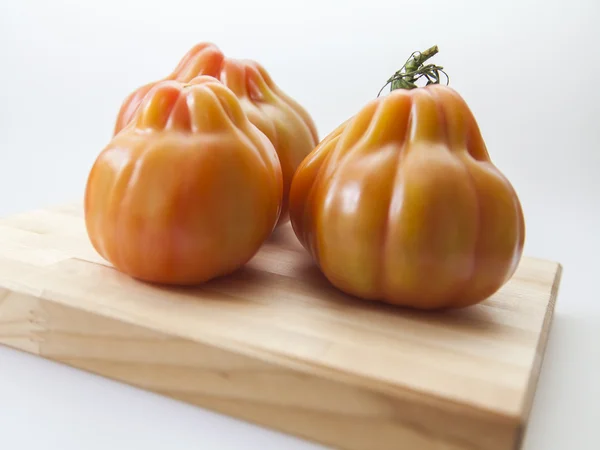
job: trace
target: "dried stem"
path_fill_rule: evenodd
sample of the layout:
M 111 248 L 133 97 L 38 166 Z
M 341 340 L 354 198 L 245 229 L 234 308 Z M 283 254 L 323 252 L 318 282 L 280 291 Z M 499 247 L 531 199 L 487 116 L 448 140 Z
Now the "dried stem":
M 442 66 L 438 66 L 434 64 L 423 65 L 426 61 L 438 53 L 438 47 L 434 46 L 422 52 L 413 52 L 401 69 L 394 73 L 394 75 L 388 79 L 386 83 L 380 90 L 377 96 L 379 97 L 384 88 L 391 83 L 390 91 L 397 89 L 413 89 L 419 87 L 416 82 L 422 78 L 427 79 L 427 85 L 440 83 L 440 73 L 444 74 L 447 80 L 447 85 L 449 82 L 449 78 Z

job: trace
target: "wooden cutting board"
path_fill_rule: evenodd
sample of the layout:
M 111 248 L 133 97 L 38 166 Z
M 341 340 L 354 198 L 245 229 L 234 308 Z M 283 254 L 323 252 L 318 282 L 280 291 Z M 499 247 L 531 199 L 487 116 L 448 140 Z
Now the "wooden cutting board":
M 355 300 L 332 288 L 308 258 L 289 227 L 278 231 L 247 266 L 233 275 L 196 288 L 164 288 L 138 282 L 118 272 L 97 255 L 87 240 L 80 204 L 38 210 L 0 220 L 0 343 L 171 397 L 334 447 L 347 450 L 519 449 L 524 434 L 549 331 L 561 274 L 559 263 L 525 257 L 514 277 L 502 290 L 479 306 L 448 313 L 422 313 Z

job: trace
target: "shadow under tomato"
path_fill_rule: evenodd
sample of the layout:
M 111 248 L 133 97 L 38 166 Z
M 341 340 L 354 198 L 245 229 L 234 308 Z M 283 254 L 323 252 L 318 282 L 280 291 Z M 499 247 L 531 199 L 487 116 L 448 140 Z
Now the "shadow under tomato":
M 168 295 L 173 294 L 185 301 L 217 303 L 244 309 L 258 307 L 282 311 L 288 308 L 301 316 L 305 310 L 308 317 L 314 310 L 329 311 L 329 316 L 341 321 L 352 322 L 353 326 L 369 328 L 370 332 L 379 332 L 372 324 L 385 324 L 385 330 L 401 330 L 408 322 L 460 332 L 475 333 L 489 337 L 501 337 L 507 329 L 498 320 L 492 309 L 477 305 L 462 309 L 427 311 L 364 299 L 344 293 L 328 280 L 306 252 L 297 252 L 292 259 L 291 267 L 287 267 L 287 273 L 275 273 L 251 262 L 231 273 L 195 286 L 174 286 L 146 283 Z M 289 235 L 283 230 L 283 239 L 287 239 Z
M 267 275 L 248 266 L 244 266 L 231 273 L 217 277 L 203 283 L 196 285 L 189 285 L 183 286 L 152 283 L 144 281 L 141 282 L 167 294 L 174 294 L 202 302 L 212 301 L 243 304 L 249 304 L 253 301 L 249 298 L 248 294 L 259 287 L 265 282 Z
M 328 303 L 330 307 L 342 314 L 346 313 L 353 316 L 360 316 L 369 321 L 376 321 L 382 318 L 388 321 L 396 319 L 399 324 L 407 320 L 414 322 L 437 326 L 463 332 L 475 332 L 494 335 L 506 330 L 494 317 L 494 313 L 479 305 L 458 309 L 436 310 L 420 310 L 416 308 L 389 304 L 384 302 L 364 299 L 343 292 L 331 283 L 314 263 L 306 262 L 298 267 L 298 275 L 306 284 L 308 289 L 320 303 Z

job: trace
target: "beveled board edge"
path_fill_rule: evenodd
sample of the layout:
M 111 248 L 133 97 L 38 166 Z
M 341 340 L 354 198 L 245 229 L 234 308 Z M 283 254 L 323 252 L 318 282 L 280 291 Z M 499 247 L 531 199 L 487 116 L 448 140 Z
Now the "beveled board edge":
M 539 379 L 541 372 L 554 316 L 554 314 L 564 267 L 556 261 L 556 270 L 551 289 L 550 297 L 547 308 L 545 313 L 542 327 L 536 347 L 536 356 L 531 370 L 523 405 L 522 410 L 521 424 L 516 443 L 517 450 L 521 448 L 526 435 L 529 419 L 533 406 Z

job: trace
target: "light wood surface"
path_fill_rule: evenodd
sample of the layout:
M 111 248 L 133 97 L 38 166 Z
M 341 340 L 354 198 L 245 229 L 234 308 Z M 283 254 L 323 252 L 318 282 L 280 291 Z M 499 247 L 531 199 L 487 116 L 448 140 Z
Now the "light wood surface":
M 441 313 L 421 313 L 352 299 L 331 287 L 310 261 L 289 227 L 277 232 L 250 263 L 235 274 L 193 289 L 165 288 L 142 283 L 117 272 L 93 251 L 86 234 L 80 205 L 70 204 L 54 208 L 33 211 L 0 220 L 0 343 L 152 391 L 340 449 L 356 450 L 427 449 L 512 449 L 520 447 L 542 361 L 560 280 L 561 266 L 554 262 L 525 257 L 513 279 L 499 292 L 481 305 L 460 311 Z

